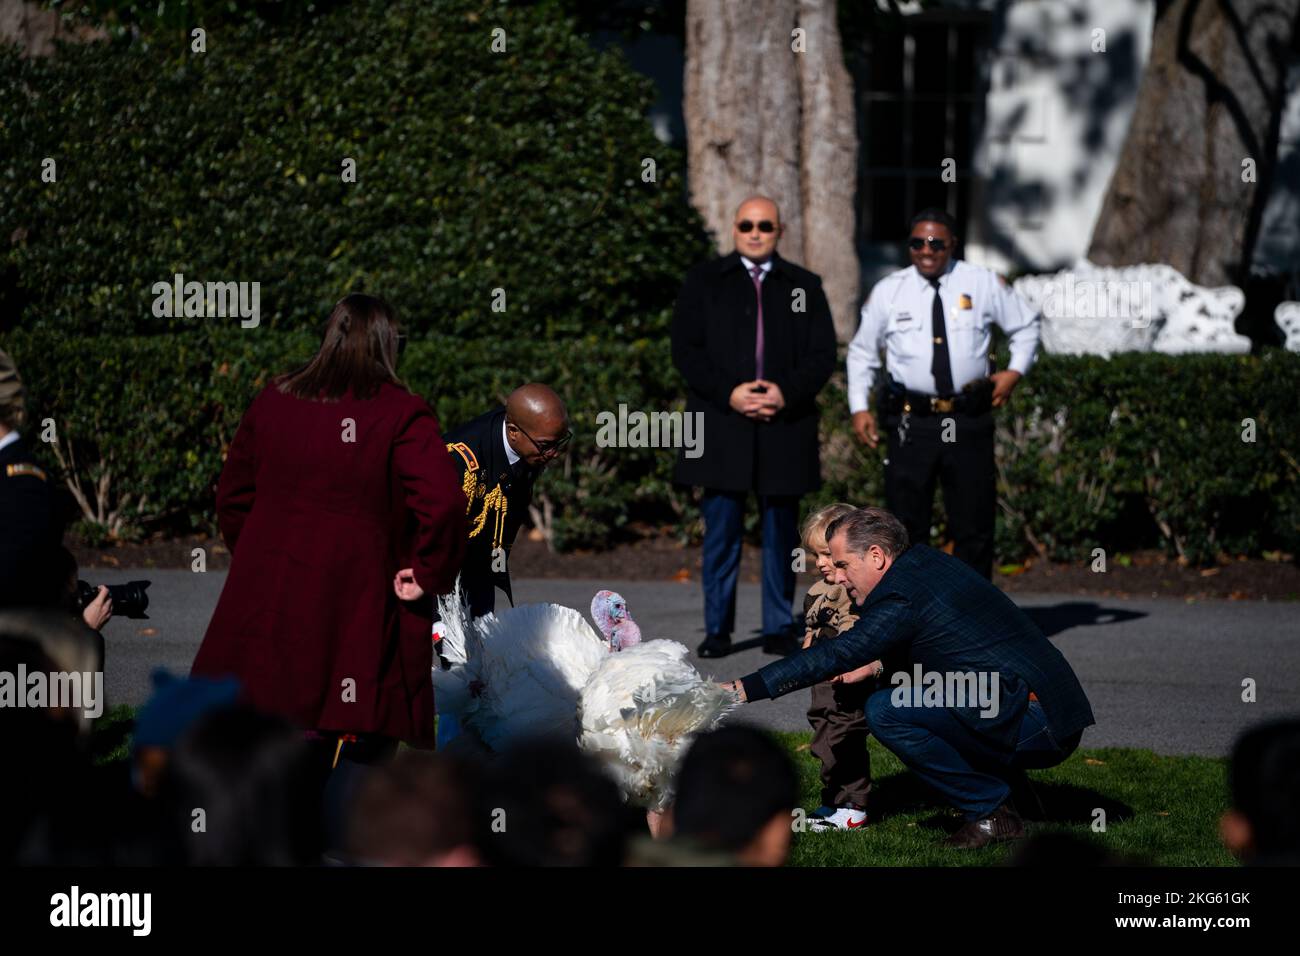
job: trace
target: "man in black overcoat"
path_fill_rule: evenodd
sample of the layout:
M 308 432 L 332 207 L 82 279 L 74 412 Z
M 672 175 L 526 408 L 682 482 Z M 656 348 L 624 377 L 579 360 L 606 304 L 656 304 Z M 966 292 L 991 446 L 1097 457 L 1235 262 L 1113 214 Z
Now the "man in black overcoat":
M 688 386 L 687 414 L 702 414 L 702 447 L 682 448 L 673 480 L 702 488 L 701 510 L 705 526 L 702 573 L 705 604 L 706 637 L 698 650 L 701 657 L 720 657 L 731 651 L 745 503 L 751 491 L 758 497 L 763 541 L 762 622 L 764 650 L 785 654 L 797 648 L 792 607 L 799 498 L 820 486 L 817 394 L 829 379 L 836 361 L 836 341 L 830 312 L 819 276 L 778 256 L 775 249 L 782 232 L 778 208 L 771 199 L 759 196 L 744 200 L 733 221 L 734 252 L 691 269 L 681 290 L 672 327 L 672 355 Z

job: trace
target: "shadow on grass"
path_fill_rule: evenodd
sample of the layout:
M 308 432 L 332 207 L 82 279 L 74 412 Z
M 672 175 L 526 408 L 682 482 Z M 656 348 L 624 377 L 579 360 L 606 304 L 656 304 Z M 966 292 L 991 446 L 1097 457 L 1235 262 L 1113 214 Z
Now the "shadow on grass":
M 1108 824 L 1125 822 L 1133 817 L 1135 812 L 1132 807 L 1092 789 L 1071 784 L 1031 781 L 1041 809 L 1028 809 L 1033 803 L 1023 795 L 1015 804 L 1025 820 L 1040 823 L 1092 825 L 1097 809 L 1103 810 Z M 870 802 L 872 820 L 883 821 L 891 817 L 933 809 L 935 813 L 916 822 L 921 829 L 954 832 L 962 822 L 955 812 L 946 807 L 935 793 L 912 773 L 906 771 L 873 779 Z

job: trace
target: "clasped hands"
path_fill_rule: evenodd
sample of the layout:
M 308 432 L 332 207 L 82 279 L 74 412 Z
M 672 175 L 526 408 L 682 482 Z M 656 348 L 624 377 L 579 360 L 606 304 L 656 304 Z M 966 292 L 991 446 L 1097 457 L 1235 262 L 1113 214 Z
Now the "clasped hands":
M 731 408 L 748 418 L 758 421 L 767 421 L 785 407 L 785 400 L 780 387 L 770 380 L 758 379 L 752 381 L 742 382 L 732 390 L 729 401 Z M 765 391 L 756 391 L 760 387 L 765 387 Z

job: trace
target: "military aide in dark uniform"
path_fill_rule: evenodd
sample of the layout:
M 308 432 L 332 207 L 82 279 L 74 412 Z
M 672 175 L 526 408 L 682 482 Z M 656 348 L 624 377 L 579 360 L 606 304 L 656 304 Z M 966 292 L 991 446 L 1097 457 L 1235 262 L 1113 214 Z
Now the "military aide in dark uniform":
M 76 561 L 62 545 L 64 509 L 58 506 L 50 475 L 36 463 L 18 430 L 26 422 L 25 390 L 16 366 L 8 354 L 0 350 L 0 609 L 22 607 L 54 607 L 63 609 L 86 624 L 89 652 L 103 665 L 103 641 L 97 631 L 112 617 L 112 602 L 106 586 L 99 586 L 97 596 L 84 609 L 76 596 Z
M 61 529 L 56 517 L 48 474 L 35 462 L 18 431 L 24 420 L 24 389 L 16 368 L 8 355 L 0 351 L 0 607 L 50 605 L 59 601 L 66 582 L 61 579 L 59 565 Z
M 1032 366 L 1039 337 L 1039 315 L 992 271 L 952 258 L 957 235 L 953 219 L 941 210 L 927 209 L 913 218 L 909 246 L 912 266 L 888 275 L 873 288 L 848 352 L 848 390 L 854 430 L 861 441 L 874 448 L 879 440 L 876 417 L 889 443 L 885 467 L 886 506 L 904 523 L 912 542 L 928 542 L 936 478 L 941 482 L 949 532 L 956 556 L 986 577 L 991 577 L 996 503 L 993 409 L 1005 404 L 1017 382 Z M 991 326 L 997 324 L 1008 335 L 1011 357 L 1007 370 L 991 371 Z M 884 349 L 884 376 L 879 375 Z
M 509 395 L 506 404 L 446 433 L 447 448 L 462 478 L 462 488 L 468 501 L 469 545 L 460 579 L 474 617 L 495 610 L 495 588 L 501 588 L 513 605 L 507 557 L 519 529 L 527 515 L 536 479 L 547 464 L 562 452 L 571 438 L 564 402 L 548 386 L 533 383 L 522 386 Z

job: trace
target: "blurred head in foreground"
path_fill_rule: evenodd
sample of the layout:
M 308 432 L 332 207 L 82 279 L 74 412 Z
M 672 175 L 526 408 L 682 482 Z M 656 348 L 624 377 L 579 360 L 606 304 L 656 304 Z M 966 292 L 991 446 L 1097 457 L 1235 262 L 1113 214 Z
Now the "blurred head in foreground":
M 614 782 L 602 770 L 597 762 L 569 741 L 539 739 L 514 745 L 489 767 L 476 815 L 477 844 L 484 863 L 495 866 L 618 866 L 623 862 L 632 819 Z
M 163 776 L 160 795 L 168 808 L 173 835 L 180 840 L 183 862 L 193 865 L 226 866 L 313 866 L 321 861 L 320 779 L 302 734 L 283 720 L 243 707 L 230 707 L 205 713 L 177 742 Z
M 729 852 L 743 865 L 778 866 L 785 864 L 792 839 L 792 814 L 798 800 L 798 782 L 794 767 L 782 748 L 768 735 L 751 727 L 732 725 L 699 736 L 688 751 L 678 772 L 676 797 L 672 812 L 674 835 L 708 849 Z
M 1223 842 L 1232 853 L 1247 863 L 1300 865 L 1300 719 L 1286 719 L 1254 727 L 1241 736 L 1234 747 L 1229 768 L 1230 809 L 1220 819 L 1220 832 Z
M 351 809 L 347 843 L 349 860 L 362 865 L 391 866 L 479 866 L 481 857 L 474 844 L 474 813 L 479 783 L 478 766 L 452 757 L 406 750 L 390 764 L 379 767 L 366 779 Z
M 145 797 L 156 796 L 166 764 L 177 741 L 206 712 L 235 705 L 240 693 L 240 684 L 235 678 L 217 679 L 198 677 L 178 678 L 160 667 L 152 673 L 153 692 L 149 700 L 136 714 L 131 744 L 132 782 L 138 792 Z

